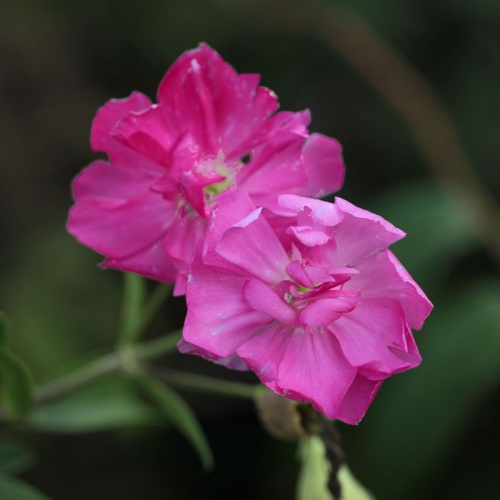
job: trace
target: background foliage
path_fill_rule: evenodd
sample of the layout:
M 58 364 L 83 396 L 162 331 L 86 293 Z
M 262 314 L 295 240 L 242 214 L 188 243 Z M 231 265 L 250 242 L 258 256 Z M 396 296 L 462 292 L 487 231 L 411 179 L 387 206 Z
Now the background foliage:
M 92 0 L 62 1 L 4 0 L 0 6 L 0 229 L 0 307 L 10 320 L 8 344 L 15 354 L 5 350 L 2 328 L 0 339 L 4 378 L 22 358 L 40 382 L 116 345 L 122 281 L 118 272 L 98 270 L 99 255 L 77 244 L 65 231 L 71 178 L 95 157 L 88 145 L 89 128 L 96 109 L 112 97 L 124 97 L 136 88 L 152 97 L 167 67 L 184 51 L 205 40 L 240 72 L 262 73 L 262 84 L 276 91 L 284 110 L 312 109 L 312 130 L 336 137 L 343 145 L 347 168 L 346 185 L 340 194 L 354 203 L 383 215 L 409 235 L 393 248 L 436 306 L 417 341 L 425 361 L 419 369 L 388 380 L 360 426 L 339 425 L 354 474 L 382 500 L 500 498 L 498 421 L 500 416 L 500 297 L 497 210 L 493 201 L 499 199 L 500 66 L 499 1 L 329 0 L 310 2 L 306 16 L 295 15 L 305 2 L 274 0 L 259 2 L 184 0 Z M 215 458 L 215 470 L 206 474 L 186 439 L 133 397 L 125 383 L 112 379 L 74 395 L 73 400 L 46 406 L 36 415 L 38 430 L 30 433 L 21 427 L 0 429 L 0 495 L 17 494 L 16 498 L 32 499 L 33 491 L 1 474 L 16 474 L 52 499 L 118 498 L 122 500 L 168 498 L 264 499 L 293 498 L 297 467 L 295 445 L 279 442 L 264 433 L 249 402 L 182 392 L 201 421 Z M 440 140 L 438 123 L 427 116 L 420 92 L 403 96 L 418 112 L 410 120 L 377 91 L 373 81 L 349 60 L 358 46 L 361 59 L 381 39 L 426 81 L 452 119 L 472 165 L 473 183 L 455 159 L 456 149 Z M 232 373 L 196 358 L 170 355 L 163 364 L 237 380 L 255 381 L 251 374 Z M 183 299 L 170 301 L 149 333 L 151 337 L 183 324 Z M 374 57 L 362 64 L 374 64 L 388 89 L 403 74 Z M 441 153 L 442 162 L 429 162 L 415 129 L 415 123 L 436 142 L 430 148 Z M 336 37 L 340 25 L 360 43 L 343 48 Z M 376 39 L 367 39 L 357 28 L 360 19 L 375 31 Z M 327 25 L 331 11 L 340 7 L 352 17 L 333 17 L 335 24 Z M 13 412 L 24 404 L 22 398 L 11 403 Z

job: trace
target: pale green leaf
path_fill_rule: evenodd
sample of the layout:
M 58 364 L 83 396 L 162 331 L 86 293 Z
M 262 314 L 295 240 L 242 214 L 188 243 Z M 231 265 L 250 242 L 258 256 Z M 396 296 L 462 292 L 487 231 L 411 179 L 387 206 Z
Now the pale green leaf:
M 109 378 L 100 381 L 60 400 L 41 406 L 33 411 L 28 423 L 38 430 L 61 433 L 92 432 L 127 427 L 160 424 L 160 420 L 154 411 L 137 398 L 127 381 L 119 378 Z
M 201 427 L 192 410 L 182 398 L 175 392 L 163 384 L 150 377 L 140 376 L 135 379 L 141 392 L 168 420 L 184 434 L 198 454 L 202 462 L 205 469 L 211 469 L 213 466 L 213 458 L 211 450 Z

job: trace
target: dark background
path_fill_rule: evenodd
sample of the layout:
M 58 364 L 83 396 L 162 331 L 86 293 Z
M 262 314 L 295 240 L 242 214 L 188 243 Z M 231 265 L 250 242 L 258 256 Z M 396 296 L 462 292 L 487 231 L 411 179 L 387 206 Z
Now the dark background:
M 2 0 L 0 12 L 0 307 L 11 318 L 11 346 L 41 382 L 84 355 L 115 346 L 122 280 L 118 272 L 98 270 L 99 255 L 77 244 L 65 230 L 72 178 L 96 156 L 89 149 L 89 130 L 95 111 L 109 99 L 139 90 L 153 98 L 166 69 L 182 52 L 205 40 L 240 72 L 262 73 L 262 83 L 278 93 L 282 109 L 297 111 L 307 107 L 312 111 L 311 129 L 337 138 L 343 145 L 348 174 L 341 195 L 359 206 L 380 213 L 409 234 L 393 249 L 436 306 L 416 340 L 424 359 L 422 367 L 388 380 L 359 427 L 339 425 L 353 472 L 381 500 L 499 498 L 500 332 L 499 234 L 498 217 L 500 142 L 500 0 L 463 0 L 299 1 L 105 0 Z M 205 475 L 194 452 L 180 434 L 167 427 L 145 425 L 122 400 L 120 418 L 81 433 L 35 432 L 2 428 L 0 439 L 24 444 L 33 458 L 19 475 L 55 500 L 112 499 L 292 499 L 298 466 L 295 445 L 277 441 L 263 432 L 251 403 L 182 392 L 197 413 L 215 454 L 215 470 Z M 163 361 L 165 365 L 253 382 L 255 378 L 226 371 L 196 358 L 173 355 Z M 183 298 L 169 302 L 149 336 L 182 324 Z M 91 395 L 86 405 L 67 410 L 70 427 L 75 412 L 99 410 L 100 399 Z

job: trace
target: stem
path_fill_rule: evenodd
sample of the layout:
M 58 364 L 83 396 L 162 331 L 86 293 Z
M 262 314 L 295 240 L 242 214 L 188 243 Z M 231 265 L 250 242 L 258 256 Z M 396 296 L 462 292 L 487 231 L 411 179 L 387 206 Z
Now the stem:
M 36 392 L 35 397 L 35 403 L 42 403 L 63 396 L 92 382 L 104 376 L 120 371 L 123 367 L 123 355 L 119 352 L 113 352 L 102 357 L 68 374 L 54 380 L 41 385 Z M 149 361 L 157 358 L 174 350 L 181 336 L 181 332 L 177 330 L 161 338 L 137 345 L 135 349 L 135 355 L 138 361 Z
M 260 384 L 251 385 L 245 383 L 229 381 L 201 375 L 188 373 L 169 369 L 161 369 L 156 368 L 148 370 L 154 375 L 165 382 L 177 387 L 216 394 L 254 400 L 257 393 L 261 387 Z

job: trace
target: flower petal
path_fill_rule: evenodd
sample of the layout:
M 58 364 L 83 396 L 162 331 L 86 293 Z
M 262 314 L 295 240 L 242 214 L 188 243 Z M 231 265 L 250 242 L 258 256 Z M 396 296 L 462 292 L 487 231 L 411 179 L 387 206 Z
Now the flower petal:
M 397 301 L 384 299 L 369 299 L 362 297 L 354 310 L 344 315 L 329 326 L 329 330 L 333 333 L 338 340 L 345 356 L 351 365 L 362 369 L 361 373 L 372 375 L 368 378 L 382 379 L 396 373 L 416 367 L 422 361 L 418 351 L 409 351 L 407 340 L 408 328 L 402 308 Z
M 208 360 L 216 363 L 226 367 L 232 369 L 243 371 L 249 370 L 248 365 L 236 354 L 227 358 L 221 358 L 210 352 L 200 348 L 183 340 L 180 340 L 177 345 L 180 353 L 187 354 L 191 354 L 198 355 Z
M 405 233 L 394 226 L 380 216 L 359 208 L 344 200 L 336 197 L 335 204 L 343 215 L 342 223 L 338 224 L 334 229 L 331 234 L 337 243 L 337 251 L 339 262 L 339 266 L 356 266 L 364 259 L 375 254 L 381 250 L 385 249 L 393 243 L 404 237 Z
M 238 354 L 268 387 L 283 395 L 300 401 L 309 402 L 329 418 L 336 418 L 337 410 L 356 375 L 356 369 L 351 366 L 344 357 L 336 339 L 325 329 L 296 329 L 284 326 L 277 323 L 272 323 L 236 350 Z
M 266 283 L 276 284 L 286 278 L 285 268 L 288 261 L 288 257 L 279 240 L 261 213 L 262 208 L 254 211 L 246 217 L 226 230 L 222 235 L 216 247 L 216 253 L 221 257 L 240 269 L 243 273 L 252 275 Z
M 363 289 L 363 295 L 367 297 L 382 297 L 397 300 L 403 308 L 410 327 L 420 329 L 433 307 L 425 294 L 390 250 L 383 250 L 365 261 L 358 266 L 359 273 L 345 287 Z
M 246 282 L 243 288 L 243 295 L 245 299 L 252 308 L 258 311 L 264 312 L 282 323 L 289 325 L 295 325 L 297 322 L 297 315 L 294 309 L 286 304 L 286 303 L 281 297 L 277 295 L 275 291 L 258 279 L 253 278 Z
M 336 414 L 337 419 L 349 424 L 357 424 L 362 419 L 381 386 L 383 381 L 372 381 L 359 374 L 357 374 L 349 389 L 344 396 Z
M 323 197 L 341 188 L 344 180 L 345 167 L 341 155 L 342 149 L 338 141 L 320 134 L 312 134 L 306 142 L 302 152 L 302 160 L 307 174 L 308 182 L 297 194 L 316 197 Z
M 70 211 L 68 229 L 78 240 L 112 259 L 128 257 L 153 244 L 161 238 L 174 219 L 175 207 L 161 196 L 148 190 L 146 181 L 137 179 L 126 171 L 101 162 L 96 162 L 82 172 L 74 181 L 75 204 Z
M 184 340 L 213 354 L 218 357 L 226 358 L 234 355 L 237 348 L 273 319 L 268 314 L 254 310 L 247 302 L 242 295 L 242 290 L 246 279 L 203 265 L 196 256 L 192 264 L 187 287 L 187 296 L 188 310 L 183 331 Z

